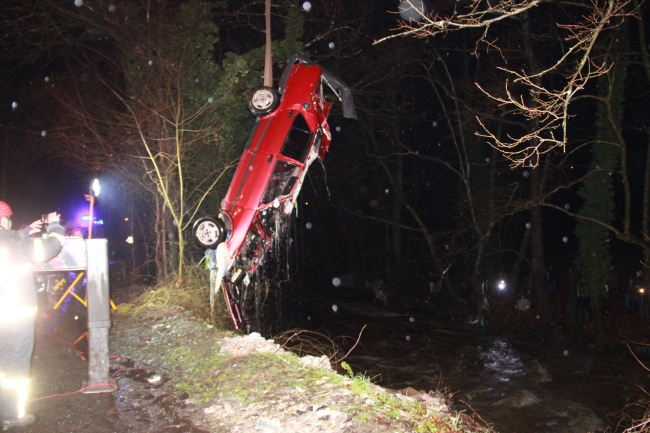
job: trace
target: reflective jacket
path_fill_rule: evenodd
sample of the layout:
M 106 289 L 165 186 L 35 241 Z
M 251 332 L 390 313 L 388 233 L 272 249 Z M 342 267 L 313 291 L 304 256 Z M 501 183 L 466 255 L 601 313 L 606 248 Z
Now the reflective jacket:
M 47 235 L 43 237 L 29 238 L 30 227 L 20 231 L 0 229 L 0 324 L 10 323 L 33 315 L 36 311 L 37 299 L 37 290 L 32 269 L 32 262 L 47 262 L 59 254 L 64 242 L 64 231 L 59 223 L 52 223 L 47 226 Z

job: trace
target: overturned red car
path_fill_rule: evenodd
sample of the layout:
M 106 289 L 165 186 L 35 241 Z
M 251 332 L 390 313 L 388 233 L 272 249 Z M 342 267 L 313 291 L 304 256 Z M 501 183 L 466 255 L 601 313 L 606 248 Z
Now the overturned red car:
M 332 103 L 326 99 L 325 91 L 328 87 L 341 102 L 343 117 L 357 119 L 350 87 L 323 68 L 302 55 L 295 54 L 290 60 L 281 78 L 278 90 L 265 86 L 254 91 L 248 101 L 249 110 L 258 118 L 217 216 L 206 216 L 196 221 L 193 228 L 194 237 L 198 244 L 206 250 L 206 257 L 213 262 L 216 273 L 211 291 L 223 287 L 229 310 L 236 328 L 240 332 L 250 332 L 250 321 L 242 307 L 244 292 L 249 285 L 253 274 L 264 261 L 264 257 L 278 236 L 278 220 L 291 214 L 309 167 L 316 159 L 323 160 L 331 141 L 331 132 L 327 121 Z

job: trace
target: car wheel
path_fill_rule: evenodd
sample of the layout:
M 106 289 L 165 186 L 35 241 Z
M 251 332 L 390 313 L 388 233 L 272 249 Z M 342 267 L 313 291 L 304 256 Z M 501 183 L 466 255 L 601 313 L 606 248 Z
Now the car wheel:
M 217 245 L 225 241 L 226 237 L 226 230 L 224 222 L 217 218 L 211 217 L 203 217 L 196 221 L 193 227 L 193 231 L 194 237 L 199 246 L 203 248 L 216 248 Z
M 279 104 L 280 100 L 280 95 L 275 89 L 266 86 L 257 89 L 253 91 L 248 101 L 248 107 L 252 114 L 258 117 L 268 114 L 275 110 Z

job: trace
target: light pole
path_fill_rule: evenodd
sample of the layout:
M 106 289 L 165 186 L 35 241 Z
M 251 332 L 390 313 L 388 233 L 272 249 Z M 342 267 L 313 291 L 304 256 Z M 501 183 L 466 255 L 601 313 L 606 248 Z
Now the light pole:
M 90 201 L 89 219 L 88 234 L 88 239 L 92 239 L 92 232 L 94 221 L 94 205 L 95 197 L 99 196 L 100 190 L 100 185 L 98 179 L 95 178 L 92 182 L 89 193 L 85 195 L 86 200 Z

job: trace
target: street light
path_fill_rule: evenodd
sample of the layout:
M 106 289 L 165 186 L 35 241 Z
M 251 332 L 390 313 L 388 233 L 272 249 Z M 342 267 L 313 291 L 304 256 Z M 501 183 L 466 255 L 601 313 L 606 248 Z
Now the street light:
M 98 179 L 94 179 L 91 186 L 91 190 L 94 194 L 95 197 L 99 195 L 100 191 L 100 186 L 99 181 Z
M 95 198 L 99 195 L 100 191 L 100 187 L 99 180 L 95 178 L 92 182 L 90 189 L 90 193 L 85 195 L 86 200 L 90 201 L 89 221 L 88 230 L 88 239 L 92 239 L 92 231 L 94 220 L 94 204 Z

